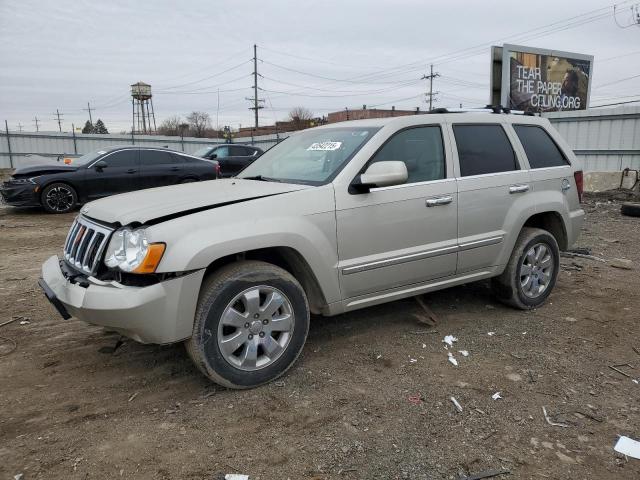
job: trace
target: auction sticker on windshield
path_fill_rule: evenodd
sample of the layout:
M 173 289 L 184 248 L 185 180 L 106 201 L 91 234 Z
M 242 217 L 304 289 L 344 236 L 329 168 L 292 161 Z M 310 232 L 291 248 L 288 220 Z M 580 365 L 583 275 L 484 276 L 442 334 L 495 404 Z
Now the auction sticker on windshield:
M 337 150 L 342 146 L 342 142 L 325 141 L 327 142 L 317 142 L 312 144 L 306 149 L 309 151 L 333 151 Z

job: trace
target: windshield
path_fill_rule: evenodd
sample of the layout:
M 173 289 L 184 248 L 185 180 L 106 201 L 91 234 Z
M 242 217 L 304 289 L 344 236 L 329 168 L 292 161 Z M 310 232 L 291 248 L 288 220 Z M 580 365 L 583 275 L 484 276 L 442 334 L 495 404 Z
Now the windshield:
M 192 155 L 198 157 L 203 157 L 208 154 L 210 153 L 210 151 L 215 147 L 208 146 L 207 147 L 203 147 L 195 151 Z
M 330 181 L 361 147 L 371 138 L 378 128 L 338 127 L 340 128 L 328 128 L 312 129 L 295 134 L 268 150 L 253 163 L 243 170 L 238 178 L 259 177 L 263 180 L 276 180 L 284 182 L 319 185 Z
M 83 155 L 77 158 L 71 159 L 71 165 L 76 165 L 80 166 L 87 165 L 96 159 L 108 152 L 104 150 L 97 150 L 99 151 L 94 151 Z

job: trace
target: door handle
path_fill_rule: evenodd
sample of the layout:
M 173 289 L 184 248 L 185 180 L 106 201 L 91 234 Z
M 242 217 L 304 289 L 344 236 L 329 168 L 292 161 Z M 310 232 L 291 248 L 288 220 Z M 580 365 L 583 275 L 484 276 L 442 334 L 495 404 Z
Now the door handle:
M 170 171 L 171 170 L 172 171 L 177 171 L 181 169 L 178 167 L 171 167 Z
M 529 185 L 513 185 L 509 187 L 509 192 L 510 194 L 519 193 L 523 193 L 528 192 L 530 188 Z
M 125 172 L 129 174 L 137 173 L 137 169 L 130 169 Z
M 453 197 L 451 196 L 442 196 L 444 197 L 439 197 L 428 199 L 426 201 L 426 206 L 428 207 L 432 207 L 445 205 L 449 204 L 453 201 Z

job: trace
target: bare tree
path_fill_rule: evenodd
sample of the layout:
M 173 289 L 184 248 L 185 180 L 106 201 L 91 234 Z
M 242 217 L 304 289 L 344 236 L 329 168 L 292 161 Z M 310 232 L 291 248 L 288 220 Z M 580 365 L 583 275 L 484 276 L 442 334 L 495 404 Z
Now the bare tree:
M 205 112 L 200 112 L 194 111 L 189 114 L 186 118 L 192 132 L 195 137 L 204 137 L 207 130 L 211 128 L 211 122 L 209 114 Z
M 183 122 L 179 115 L 174 115 L 164 120 L 160 125 L 158 129 L 158 133 L 162 135 L 172 136 L 176 136 L 180 135 L 181 131 L 181 125 Z
M 291 121 L 295 129 L 297 130 L 309 127 L 313 119 L 313 112 L 305 107 L 299 106 L 292 109 L 289 113 L 289 121 Z

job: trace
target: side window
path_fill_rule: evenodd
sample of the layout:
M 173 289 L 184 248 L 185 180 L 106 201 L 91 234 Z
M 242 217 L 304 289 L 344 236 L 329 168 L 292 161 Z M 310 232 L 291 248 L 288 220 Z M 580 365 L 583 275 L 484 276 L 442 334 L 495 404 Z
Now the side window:
M 445 178 L 445 154 L 440 126 L 426 126 L 407 129 L 396 134 L 375 154 L 370 163 L 382 161 L 403 161 L 407 167 L 408 175 L 407 183 L 413 183 L 441 179 Z
M 216 149 L 213 153 L 215 153 L 217 157 L 218 158 L 222 158 L 230 156 L 229 151 L 229 147 L 225 146 L 221 146 Z
M 461 176 L 467 176 L 518 170 L 515 153 L 507 136 L 501 125 L 454 125 L 453 127 L 459 158 Z
M 141 150 L 141 162 L 142 166 L 155 165 L 171 164 L 175 163 L 175 162 L 171 153 L 157 150 Z
M 112 153 L 104 158 L 104 160 L 108 166 L 113 167 L 136 167 L 138 160 L 138 150 L 134 149 L 129 150 L 124 150 Z
M 531 168 L 535 169 L 559 166 L 565 166 L 569 164 L 564 155 L 549 135 L 543 128 L 533 125 L 514 125 L 514 128 L 525 151 Z
M 173 157 L 174 163 L 189 163 L 191 159 L 190 158 L 183 155 L 177 154 L 179 153 L 173 153 L 172 151 L 171 156 Z
M 246 148 L 242 146 L 231 146 L 230 149 L 230 155 L 233 156 L 247 156 L 248 152 Z

